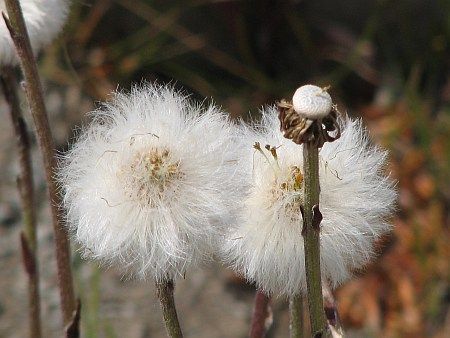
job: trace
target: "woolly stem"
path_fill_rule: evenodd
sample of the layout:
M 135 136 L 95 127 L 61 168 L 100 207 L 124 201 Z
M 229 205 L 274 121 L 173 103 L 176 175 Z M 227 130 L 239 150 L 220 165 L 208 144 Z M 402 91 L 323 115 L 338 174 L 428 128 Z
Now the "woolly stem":
M 291 297 L 289 301 L 290 321 L 290 338 L 303 338 L 304 326 L 303 314 L 304 310 L 303 305 L 303 297 L 300 295 L 296 295 Z
M 271 323 L 271 319 L 270 298 L 262 291 L 258 290 L 255 296 L 254 307 L 251 324 L 250 335 L 249 333 L 250 338 L 261 338 L 265 337 Z
M 172 338 L 182 338 L 183 336 L 179 322 L 175 305 L 174 296 L 174 284 L 172 280 L 165 281 L 156 283 L 157 295 L 160 301 L 167 333 Z
M 319 209 L 319 195 L 320 191 L 319 180 L 318 148 L 315 142 L 308 142 L 303 144 L 304 176 L 304 193 L 303 216 L 303 230 L 306 274 L 307 288 L 307 293 L 309 308 L 312 337 L 322 337 L 325 331 L 326 325 L 323 302 L 320 261 L 320 222 L 322 218 Z
M 28 278 L 29 326 L 29 336 L 32 338 L 41 338 L 41 332 L 40 303 L 39 288 L 39 278 L 37 252 L 36 227 L 36 212 L 34 200 L 34 194 L 30 148 L 30 144 L 27 127 L 22 115 L 19 101 L 16 90 L 17 86 L 17 82 L 15 78 L 13 69 L 4 67 L 1 71 L 1 82 L 5 98 L 10 108 L 10 114 L 14 133 L 16 137 L 17 147 L 19 158 L 20 173 L 17 179 L 17 183 L 22 207 L 23 221 L 23 229 L 21 233 L 21 242 L 24 268 Z
M 56 166 L 56 161 L 53 141 L 43 97 L 41 85 L 34 56 L 31 47 L 21 8 L 18 0 L 5 0 L 9 20 L 3 12 L 3 17 L 7 26 L 17 51 L 19 57 L 20 65 L 25 80 L 23 85 L 25 89 L 27 99 L 35 125 L 37 138 L 43 159 L 51 208 L 56 250 L 57 269 L 58 281 L 63 319 L 65 325 L 71 323 L 73 314 L 76 309 L 70 260 L 70 245 L 65 227 L 63 225 L 63 219 L 58 209 L 61 203 L 60 197 L 54 177 L 54 173 Z

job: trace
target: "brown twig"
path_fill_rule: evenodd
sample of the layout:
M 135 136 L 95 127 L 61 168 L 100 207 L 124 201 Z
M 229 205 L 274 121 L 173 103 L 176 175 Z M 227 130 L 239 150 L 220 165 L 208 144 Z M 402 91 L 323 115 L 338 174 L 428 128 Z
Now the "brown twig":
M 255 296 L 254 307 L 251 324 L 250 335 L 249 333 L 250 338 L 260 338 L 264 337 L 272 324 L 273 319 L 272 315 L 272 311 L 270 305 L 270 297 L 263 292 L 258 290 Z
M 157 295 L 160 301 L 167 333 L 169 337 L 174 338 L 182 338 L 183 336 L 180 325 L 178 319 L 177 313 L 174 300 L 174 284 L 172 280 L 165 281 L 156 283 Z
M 3 17 L 7 26 L 17 51 L 21 68 L 25 79 L 24 84 L 27 100 L 29 105 L 36 129 L 37 140 L 42 154 L 52 214 L 52 221 L 54 230 L 59 289 L 64 325 L 67 325 L 71 320 L 76 306 L 75 301 L 71 268 L 70 263 L 70 245 L 67 232 L 63 224 L 63 220 L 62 216 L 59 212 L 59 207 L 61 203 L 60 197 L 54 177 L 54 172 L 56 165 L 56 161 L 53 140 L 46 109 L 44 102 L 40 80 L 37 70 L 37 65 L 31 47 L 20 5 L 18 0 L 5 0 L 8 16 L 3 13 Z
M 160 32 L 166 33 L 174 38 L 189 49 L 203 55 L 208 61 L 213 63 L 220 68 L 259 87 L 270 88 L 270 81 L 263 73 L 256 69 L 252 68 L 247 64 L 242 63 L 221 50 L 208 43 L 201 35 L 195 34 L 183 26 L 176 22 L 174 22 L 170 16 L 166 16 L 154 8 L 147 2 L 131 0 L 114 0 L 119 4 L 138 16 L 146 20 L 152 27 Z
M 36 225 L 36 212 L 35 208 L 30 145 L 26 124 L 23 118 L 19 100 L 16 92 L 17 86 L 17 82 L 15 78 L 13 69 L 5 66 L 1 71 L 0 75 L 3 92 L 10 109 L 9 108 L 14 133 L 16 138 L 19 160 L 20 173 L 17 180 L 19 193 L 22 207 L 23 221 L 23 230 L 20 237 L 23 256 L 24 267 L 28 277 L 29 319 L 29 334 L 31 338 L 41 338 L 41 332 L 40 309 L 39 284 L 39 278 L 37 254 Z

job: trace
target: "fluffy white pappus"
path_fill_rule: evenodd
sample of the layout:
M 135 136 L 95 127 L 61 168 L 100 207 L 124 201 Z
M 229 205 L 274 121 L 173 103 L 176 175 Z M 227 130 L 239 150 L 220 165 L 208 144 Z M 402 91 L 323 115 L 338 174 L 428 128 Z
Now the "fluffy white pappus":
M 235 146 L 236 128 L 229 120 L 227 115 L 212 104 L 206 107 L 192 102 L 185 96 L 166 86 L 148 85 L 141 88 L 135 87 L 130 94 L 116 93 L 113 99 L 94 112 L 91 124 L 82 130 L 77 141 L 63 157 L 58 174 L 63 193 L 68 225 L 74 237 L 84 249 L 85 256 L 97 259 L 107 265 L 113 265 L 141 278 L 152 277 L 158 281 L 175 278 L 183 275 L 188 267 L 209 258 L 218 246 L 217 241 L 228 227 L 236 222 L 236 216 L 242 194 L 242 179 L 235 167 L 240 153 Z
M 254 129 L 243 127 L 241 137 L 247 140 L 247 171 L 251 173 L 251 187 L 245 200 L 241 223 L 229 232 L 223 248 L 226 261 L 261 289 L 270 294 L 290 296 L 306 291 L 306 280 L 300 206 L 303 200 L 303 160 L 302 147 L 283 137 L 280 131 L 276 107 L 271 107 L 263 111 L 262 122 Z M 354 270 L 361 268 L 374 256 L 374 241 L 391 229 L 388 219 L 393 210 L 396 193 L 393 181 L 384 174 L 387 152 L 371 144 L 361 121 L 346 117 L 339 120 L 343 135 L 333 143 L 325 143 L 319 154 L 320 194 L 320 209 L 323 215 L 320 233 L 321 261 L 322 276 L 334 287 L 349 278 Z M 251 149 L 256 140 L 260 145 L 260 150 Z
M 34 52 L 38 52 L 41 48 L 49 44 L 58 34 L 62 28 L 68 14 L 69 0 L 19 0 L 20 3 L 31 44 Z M 0 65 L 16 65 L 18 61 L 14 45 L 11 39 L 10 34 L 2 17 L 0 20 Z M 4 0 L 0 0 L 0 11 L 6 12 L 6 6 Z

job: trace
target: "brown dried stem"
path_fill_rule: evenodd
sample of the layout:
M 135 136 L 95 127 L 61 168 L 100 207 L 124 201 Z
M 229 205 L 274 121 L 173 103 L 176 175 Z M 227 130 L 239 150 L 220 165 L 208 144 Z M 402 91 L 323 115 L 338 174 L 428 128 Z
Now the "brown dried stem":
M 157 295 L 160 301 L 163 314 L 163 317 L 165 324 L 168 336 L 172 338 L 182 338 L 183 336 L 179 322 L 175 305 L 174 296 L 174 284 L 172 280 L 165 281 L 156 283 Z
M 27 100 L 29 105 L 36 129 L 37 140 L 42 154 L 52 214 L 52 220 L 54 231 L 56 251 L 57 271 L 61 305 L 63 316 L 64 325 L 67 325 L 71 320 L 73 313 L 76 309 L 71 268 L 70 263 L 70 245 L 66 230 L 63 225 L 63 216 L 59 213 L 60 197 L 54 177 L 54 172 L 56 165 L 56 161 L 53 140 L 43 96 L 40 80 L 35 59 L 32 51 L 21 8 L 18 0 L 5 0 L 9 20 L 3 12 L 3 17 L 8 28 L 18 54 L 21 69 L 25 80 L 23 85 L 25 89 Z
M 14 132 L 16 138 L 19 161 L 20 172 L 17 181 L 22 208 L 23 222 L 23 229 L 20 237 L 23 256 L 23 263 L 28 279 L 29 325 L 29 336 L 32 338 L 41 338 L 41 332 L 40 303 L 39 288 L 39 278 L 37 252 L 36 227 L 36 213 L 34 199 L 34 194 L 30 143 L 26 124 L 23 118 L 19 100 L 17 93 L 17 82 L 14 75 L 14 70 L 8 67 L 4 67 L 1 71 L 0 75 L 3 92 L 8 105 Z
M 254 308 L 251 325 L 250 334 L 249 333 L 250 338 L 261 338 L 265 336 L 270 327 L 272 323 L 272 313 L 270 305 L 270 297 L 263 292 L 259 290 L 255 294 Z

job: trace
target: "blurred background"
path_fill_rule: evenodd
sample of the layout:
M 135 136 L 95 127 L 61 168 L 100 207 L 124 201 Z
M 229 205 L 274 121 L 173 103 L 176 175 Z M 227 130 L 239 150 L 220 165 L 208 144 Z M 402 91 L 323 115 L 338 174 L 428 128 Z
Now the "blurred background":
M 53 131 L 59 150 L 65 150 L 75 127 L 89 120 L 87 113 L 116 89 L 128 90 L 133 83 L 144 81 L 170 82 L 201 100 L 212 98 L 234 117 L 258 117 L 260 107 L 291 96 L 297 86 L 308 83 L 332 86 L 330 92 L 341 111 L 363 119 L 375 141 L 391 151 L 389 170 L 398 181 L 399 199 L 393 234 L 379 244 L 379 259 L 336 291 L 340 315 L 350 337 L 450 337 L 449 291 L 450 109 L 450 1 L 446 0 L 246 1 L 227 1 L 75 0 L 64 34 L 40 55 L 39 62 Z M 74 253 L 76 284 L 82 303 L 83 337 L 166 337 L 152 283 L 128 280 L 114 269 L 101 273 L 95 264 L 84 262 Z M 177 286 L 176 297 L 181 323 L 187 337 L 245 337 L 248 332 L 255 289 L 221 266 L 213 264 L 189 273 Z M 0 132 L 0 337 L 25 337 L 27 332 L 26 313 L 26 283 L 19 252 L 20 208 L 15 183 L 18 167 L 14 141 L 3 98 L 0 98 L 1 123 Z M 41 161 L 34 139 L 33 156 L 39 206 L 39 240 L 44 337 L 59 337 L 60 322 L 51 226 Z M 276 298 L 273 302 L 274 322 L 268 337 L 288 337 L 287 301 Z

